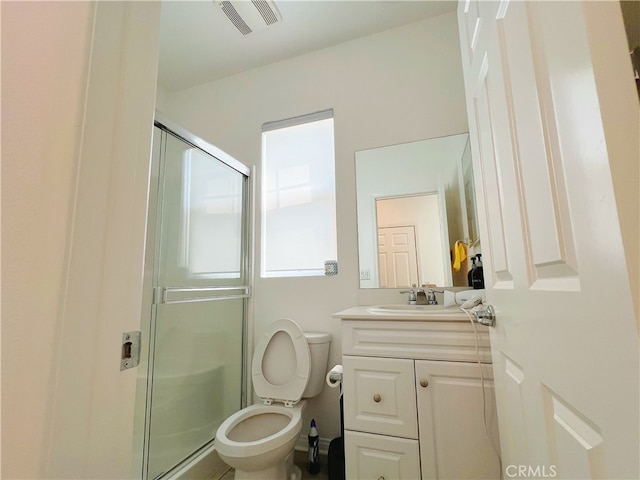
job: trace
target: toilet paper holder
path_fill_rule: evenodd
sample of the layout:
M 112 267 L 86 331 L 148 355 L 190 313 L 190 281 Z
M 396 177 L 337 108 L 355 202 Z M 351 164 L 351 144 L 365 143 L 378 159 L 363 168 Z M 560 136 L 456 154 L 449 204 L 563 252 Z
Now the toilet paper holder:
M 334 388 L 341 384 L 343 380 L 343 369 L 342 365 L 337 364 L 326 374 L 326 382 L 330 387 Z

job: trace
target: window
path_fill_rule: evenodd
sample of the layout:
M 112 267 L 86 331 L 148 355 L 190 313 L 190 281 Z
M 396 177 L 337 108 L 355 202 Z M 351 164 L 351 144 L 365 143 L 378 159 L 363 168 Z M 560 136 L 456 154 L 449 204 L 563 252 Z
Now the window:
M 324 261 L 337 258 L 335 193 L 335 175 L 333 109 L 293 118 L 264 124 L 262 130 L 262 248 L 261 277 L 279 277 L 324 275 Z

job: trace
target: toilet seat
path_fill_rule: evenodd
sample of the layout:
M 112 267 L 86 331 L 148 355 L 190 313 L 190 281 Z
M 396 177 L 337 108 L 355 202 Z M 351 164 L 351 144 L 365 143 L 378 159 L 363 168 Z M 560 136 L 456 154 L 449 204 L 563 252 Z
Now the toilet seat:
M 252 374 L 255 393 L 261 398 L 264 404 L 270 405 L 275 401 L 282 402 L 289 408 L 299 402 L 306 387 L 310 372 L 311 364 L 309 347 L 304 333 L 297 323 L 289 319 L 281 319 L 272 323 L 256 346 L 252 363 Z M 295 355 L 295 371 L 284 383 L 276 385 L 268 381 L 269 372 L 263 371 L 264 359 L 266 355 L 282 355 L 282 345 L 277 348 L 271 348 L 273 338 L 280 332 L 286 334 L 292 343 L 286 348 L 293 348 Z
M 277 449 L 290 442 L 295 442 L 299 435 L 302 423 L 302 410 L 299 406 L 305 403 L 301 402 L 296 408 L 286 408 L 281 405 L 269 405 L 255 404 L 240 410 L 223 422 L 216 432 L 215 441 L 216 450 L 221 454 L 228 457 L 237 457 L 242 458 L 264 454 L 271 454 Z M 254 416 L 271 413 L 285 416 L 289 419 L 285 427 L 259 438 L 249 441 L 236 441 L 231 439 L 234 428 L 246 421 L 250 421 Z

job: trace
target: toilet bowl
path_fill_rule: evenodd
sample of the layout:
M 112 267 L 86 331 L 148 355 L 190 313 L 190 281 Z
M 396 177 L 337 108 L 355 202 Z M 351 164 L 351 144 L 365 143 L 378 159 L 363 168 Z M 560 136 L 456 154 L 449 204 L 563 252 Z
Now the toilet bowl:
M 288 473 L 291 467 L 292 459 L 286 459 L 287 455 L 292 453 L 301 430 L 302 424 L 302 413 L 305 403 L 304 399 L 294 407 L 285 407 L 277 404 L 269 405 L 256 404 L 246 408 L 228 418 L 219 428 L 216 434 L 216 448 L 221 459 L 226 463 L 236 469 L 235 478 L 269 479 L 288 478 Z
M 249 479 L 289 480 L 299 478 L 301 472 L 293 466 L 293 451 L 302 427 L 302 417 L 306 404 L 305 400 L 320 393 L 323 387 L 331 335 L 326 333 L 304 333 L 293 320 L 281 319 L 271 324 L 256 346 L 252 363 L 252 378 L 255 391 L 263 403 L 249 406 L 232 415 L 221 424 L 216 433 L 214 444 L 221 459 L 235 469 L 236 480 Z

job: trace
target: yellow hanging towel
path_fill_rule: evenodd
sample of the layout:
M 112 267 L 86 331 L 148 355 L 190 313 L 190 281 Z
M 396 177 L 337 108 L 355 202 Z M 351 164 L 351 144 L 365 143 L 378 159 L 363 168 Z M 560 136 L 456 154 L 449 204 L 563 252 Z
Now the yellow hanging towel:
M 456 241 L 454 245 L 453 252 L 453 260 L 452 267 L 454 272 L 458 272 L 460 270 L 462 262 L 467 258 L 467 249 L 466 244 L 460 241 Z

